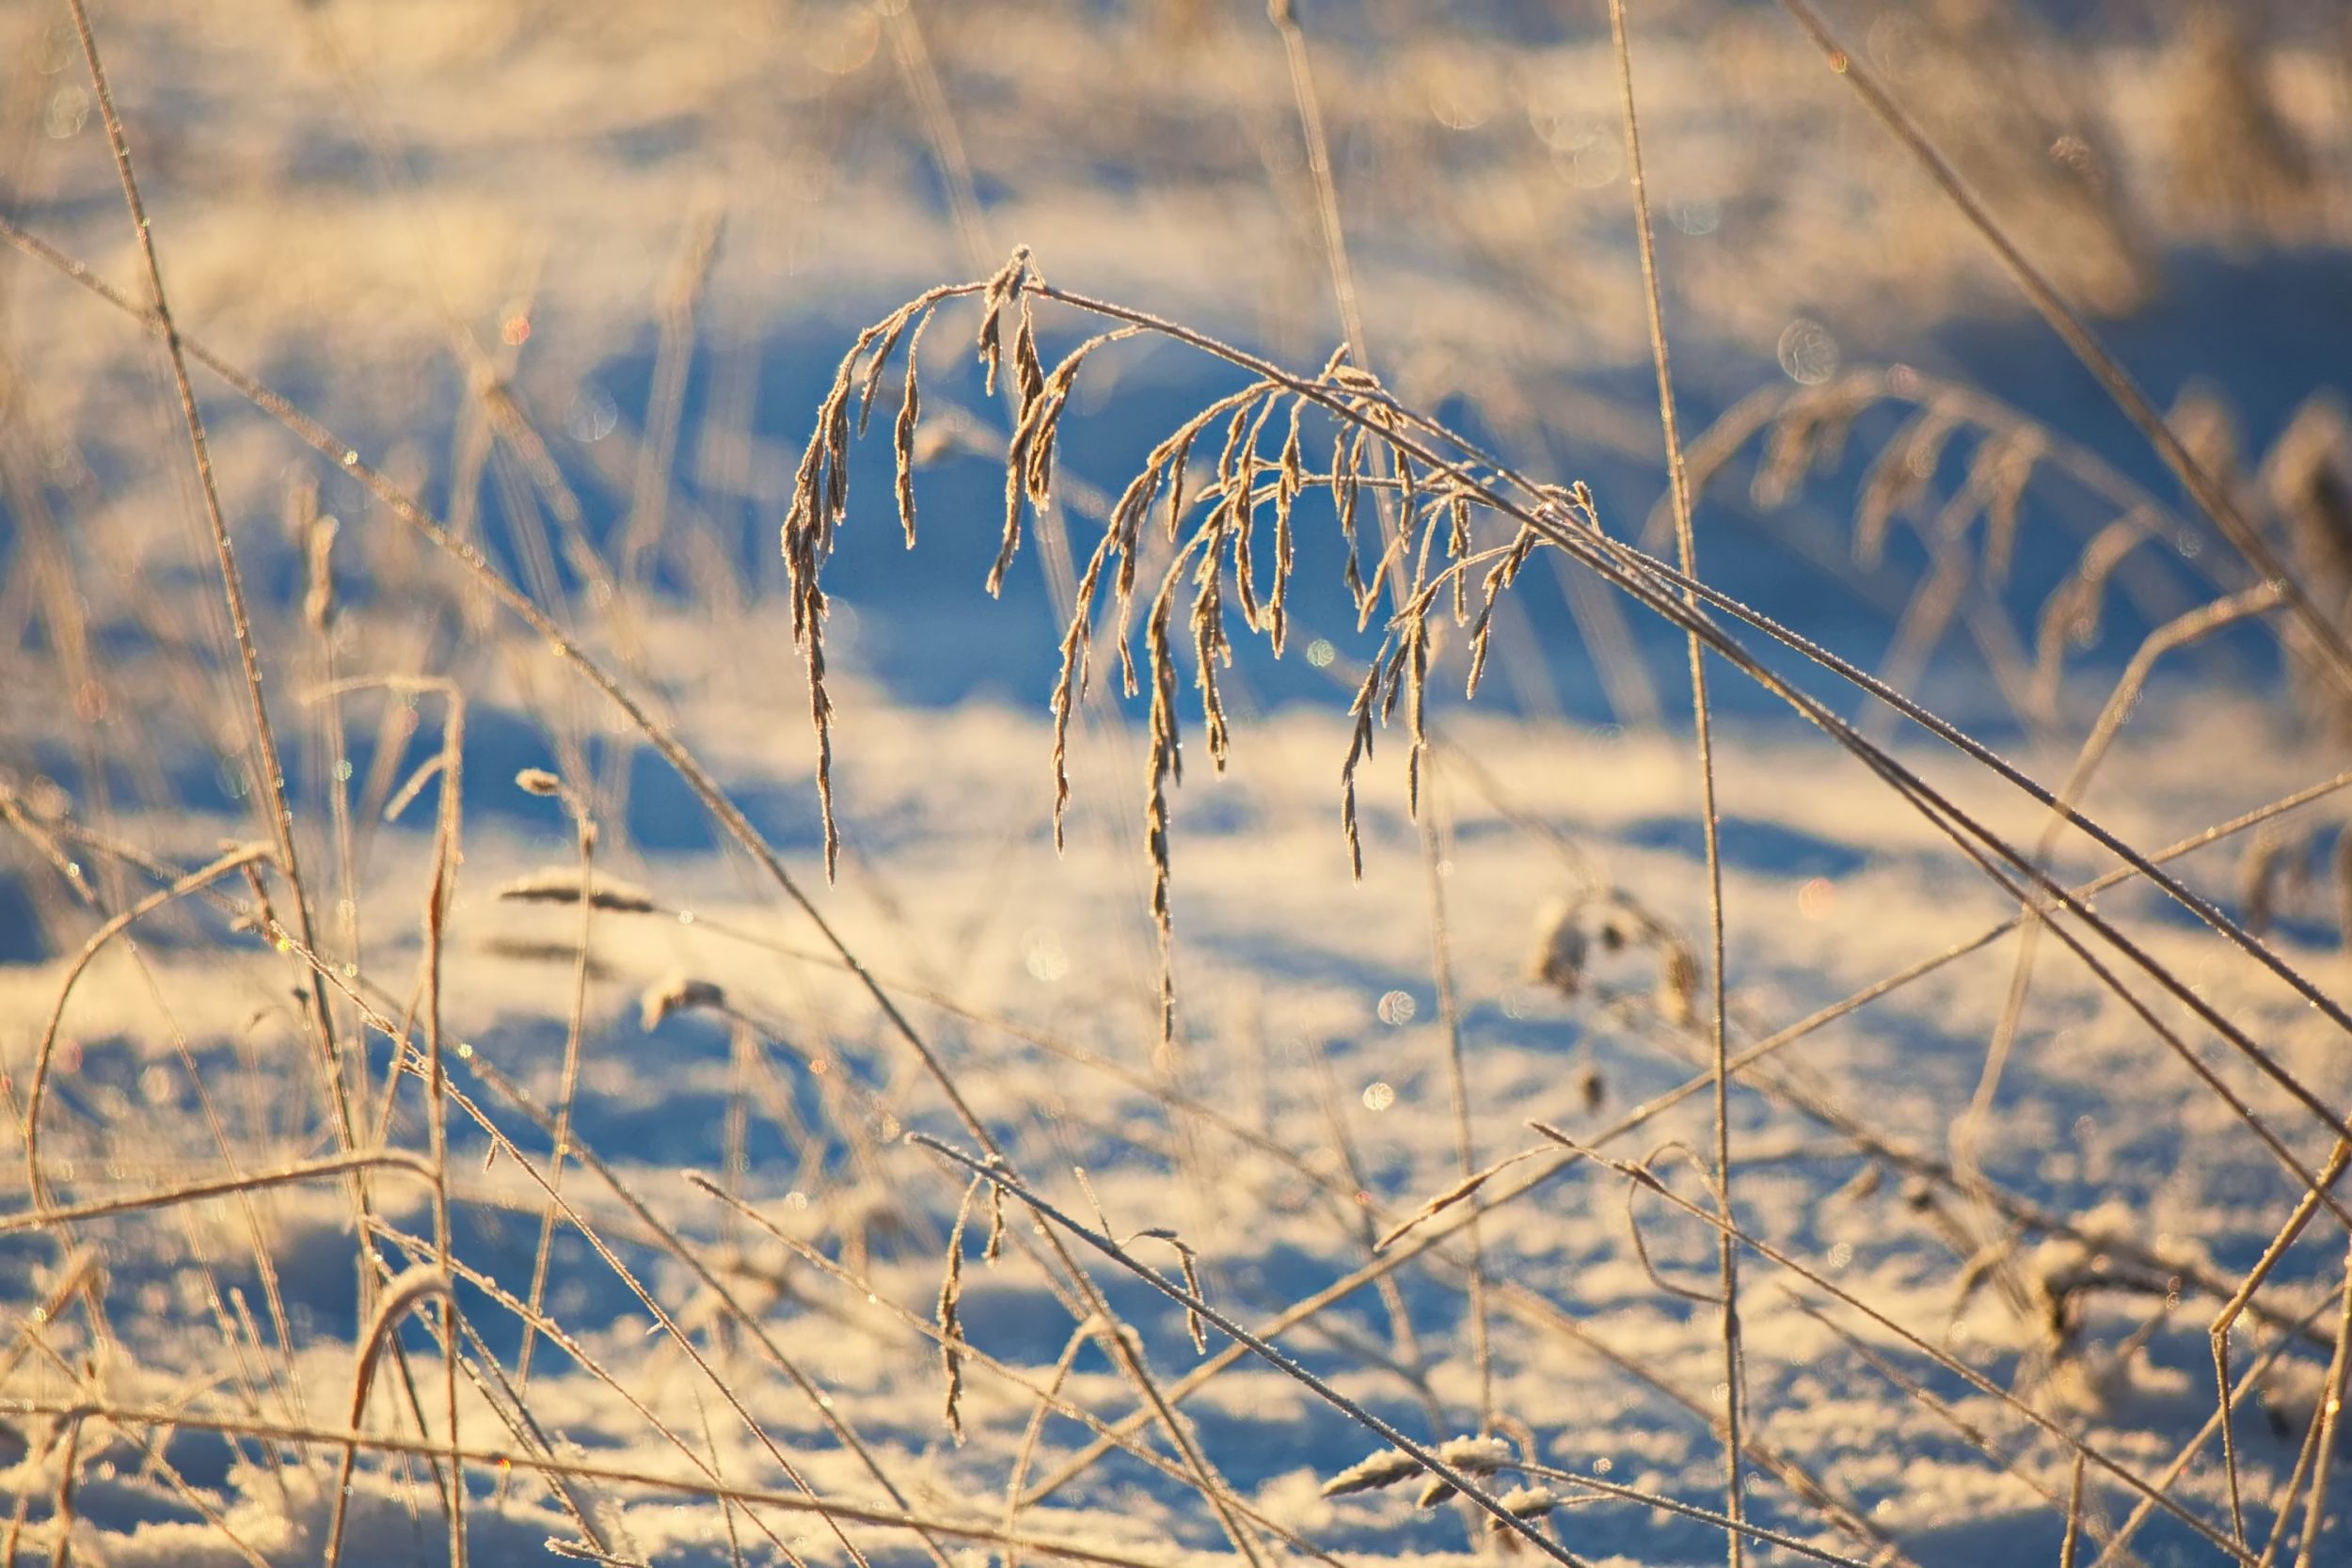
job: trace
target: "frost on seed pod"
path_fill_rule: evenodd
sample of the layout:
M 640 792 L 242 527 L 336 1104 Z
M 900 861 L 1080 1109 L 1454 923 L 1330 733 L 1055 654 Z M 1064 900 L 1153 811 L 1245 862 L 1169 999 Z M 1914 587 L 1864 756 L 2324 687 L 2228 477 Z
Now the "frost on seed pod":
M 724 990 L 715 984 L 676 972 L 646 987 L 640 999 L 642 1032 L 649 1033 L 673 1014 L 694 1008 L 719 1009 L 725 1006 Z
M 1538 911 L 1534 924 L 1534 940 L 1528 965 L 1529 976 L 1553 988 L 1568 998 L 1575 998 L 1582 988 L 1586 946 L 1583 933 L 1576 919 L 1576 906 L 1565 898 L 1550 901 Z
M 1389 1449 L 1378 1452 L 1328 1479 L 1321 1488 L 1321 1495 L 1327 1497 L 1349 1495 L 1387 1487 L 1422 1472 L 1422 1465 L 1398 1449 Z
M 498 888 L 496 897 L 508 902 L 576 905 L 582 901 L 583 881 L 577 868 L 564 868 L 525 875 Z M 585 902 L 597 911 L 624 913 L 650 913 L 658 907 L 649 894 L 630 884 L 598 875 L 586 883 Z
M 1692 948 L 1661 919 L 1622 891 L 1601 889 L 1551 899 L 1534 917 L 1527 977 L 1573 1001 L 1597 990 L 1605 996 L 1629 995 L 1645 987 L 1659 1018 L 1679 1028 L 1691 1022 L 1701 973 Z
M 1503 1495 L 1499 1500 L 1504 1511 L 1523 1520 L 1544 1517 L 1559 1506 L 1560 1498 L 1548 1488 L 1537 1486 L 1524 1486 Z
M 1325 1481 L 1322 1496 L 1336 1497 L 1387 1487 L 1424 1472 L 1420 1460 L 1393 1448 L 1373 1455 Z M 1438 1446 L 1434 1451 L 1440 1462 L 1461 1474 L 1477 1477 L 1488 1476 L 1511 1460 L 1508 1447 L 1502 1439 L 1490 1436 L 1459 1435 Z M 1420 1506 L 1432 1506 L 1454 1494 L 1454 1489 L 1445 1481 L 1432 1476 L 1420 1499 Z
M 1561 1499 L 1547 1488 L 1536 1486 L 1527 1486 L 1515 1489 L 1497 1499 L 1503 1510 L 1515 1518 L 1530 1523 L 1547 1516 L 1560 1506 Z M 1502 1520 L 1489 1516 L 1487 1522 L 1489 1538 L 1505 1553 L 1517 1553 L 1521 1544 L 1516 1532 L 1509 1529 Z
M 1457 1472 L 1475 1478 L 1490 1475 L 1510 1459 L 1508 1446 L 1498 1437 L 1462 1435 L 1438 1446 L 1438 1458 Z M 1417 1499 L 1417 1507 L 1432 1508 L 1455 1495 L 1456 1489 L 1442 1478 L 1432 1476 Z

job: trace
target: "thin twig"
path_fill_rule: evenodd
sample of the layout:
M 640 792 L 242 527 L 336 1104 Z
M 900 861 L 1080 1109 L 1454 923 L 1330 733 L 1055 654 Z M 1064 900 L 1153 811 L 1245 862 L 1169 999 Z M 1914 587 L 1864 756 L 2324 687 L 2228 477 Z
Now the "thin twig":
M 1701 638 L 1693 629 L 1688 639 L 1696 760 L 1701 790 L 1701 821 L 1708 882 L 1714 1117 L 1713 1186 L 1725 1228 L 1719 1234 L 1720 1326 L 1724 1362 L 1726 1513 L 1735 1523 L 1744 1519 L 1741 1440 L 1744 1374 L 1739 1306 L 1737 1249 L 1731 1242 L 1733 1173 L 1729 1126 L 1729 1083 L 1725 964 L 1726 951 L 1719 817 L 1708 686 Z M 1645 294 L 1680 570 L 1686 578 L 1698 577 L 1692 499 L 1671 371 L 1651 214 L 1645 184 L 1624 0 L 1610 0 L 1611 25 Z M 1725 1532 L 1730 1568 L 1743 1568 L 1745 1540 L 1737 1530 Z M 1698 598 L 1686 591 L 1685 602 L 1696 616 Z

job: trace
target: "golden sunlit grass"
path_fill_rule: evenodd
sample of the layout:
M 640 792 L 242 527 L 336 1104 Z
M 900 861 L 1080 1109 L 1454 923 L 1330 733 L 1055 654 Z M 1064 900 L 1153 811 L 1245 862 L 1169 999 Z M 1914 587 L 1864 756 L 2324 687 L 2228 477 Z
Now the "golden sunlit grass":
M 2310 40 L 2205 13 L 2173 40 L 2069 39 L 1959 5 L 1845 19 L 1678 3 L 1544 41 L 1462 24 L 1344 21 L 1320 8 L 801 7 L 661 22 L 631 9 L 116 16 L 24 24 L 15 123 L 110 164 L 15 155 L 1 438 L 15 693 L 0 799 L 24 934 L 0 1046 L 23 1184 L 0 1224 L 11 1319 L 0 1370 L 10 1560 L 1402 1560 L 1435 1553 L 1928 1564 L 2036 1548 L 2325 1562 L 2352 1306 L 2328 1253 L 2352 1148 L 2336 964 L 2309 934 L 2352 673 L 2352 447 L 2335 397 L 2312 390 L 2258 456 L 2209 392 L 2159 411 L 2101 322 L 2161 298 L 2172 246 L 2342 245 L 2352 96 Z M 933 551 L 990 537 L 975 591 L 1006 597 L 1038 556 L 1059 663 L 1044 718 L 901 702 L 861 651 L 889 601 L 836 590 L 850 534 L 896 522 L 912 591 Z M 2145 445 L 2125 453 L 1941 372 L 1850 362 L 1837 331 L 1883 340 L 1993 299 L 2013 286 Z M 1893 627 L 1872 666 L 1832 650 L 1819 605 L 1727 592 L 1714 576 L 1738 479 L 1763 517 L 1851 501 L 1831 579 Z M 2220 676 L 2154 736 L 2126 727 L 2165 672 L 2254 629 L 2275 645 L 2318 742 Z M 785 279 L 838 360 L 797 453 L 759 405 Z M 1627 736 L 1585 745 L 1553 701 L 1532 590 L 1556 581 Z M 1930 708 L 1931 676 L 1963 641 L 2030 752 L 2017 762 Z M 1255 676 L 1302 639 L 1346 713 L 1267 714 Z M 1685 438 L 1692 364 L 1783 371 Z M 1665 493 L 1644 528 L 1558 460 L 1563 445 Z M 1741 858 L 1757 823 L 1853 862 L 1826 873 Z M 1688 650 L 1688 698 L 1645 662 L 1653 622 Z M 1647 362 L 1632 409 L 1567 378 Z M 2138 640 L 2121 669 L 2080 655 L 2113 622 Z M 1499 678 L 1521 697 L 1509 720 L 1463 706 Z M 2229 901 L 2199 852 L 2242 842 Z

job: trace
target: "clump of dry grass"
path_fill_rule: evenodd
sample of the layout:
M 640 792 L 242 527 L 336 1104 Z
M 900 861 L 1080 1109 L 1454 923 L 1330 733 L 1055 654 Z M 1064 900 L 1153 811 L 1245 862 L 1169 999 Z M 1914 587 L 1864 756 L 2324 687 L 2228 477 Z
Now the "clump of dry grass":
M 1479 685 L 1497 604 L 1547 531 L 1600 527 L 1583 488 L 1540 489 L 1508 546 L 1478 547 L 1472 523 L 1496 499 L 1473 471 L 1434 455 L 1409 436 L 1437 428 L 1408 415 L 1375 375 L 1335 354 L 1314 377 L 1298 377 L 1167 321 L 1049 288 L 1025 246 L 987 281 L 928 291 L 860 334 L 822 402 L 782 533 L 793 585 L 793 635 L 806 660 L 818 746 L 818 786 L 831 869 L 838 851 L 831 780 L 831 704 L 824 688 L 822 568 L 847 513 L 852 401 L 861 432 L 892 356 L 905 341 L 905 400 L 893 437 L 899 511 L 908 541 L 914 542 L 914 344 L 946 301 L 978 296 L 977 355 L 992 392 L 1004 363 L 1008 318 L 1018 407 L 1006 455 L 1006 518 L 986 587 L 994 594 L 1022 543 L 1026 511 L 1048 504 L 1063 418 L 1083 367 L 1103 348 L 1149 334 L 1185 342 L 1254 375 L 1238 390 L 1216 398 L 1157 442 L 1116 502 L 1079 578 L 1053 698 L 1055 817 L 1057 843 L 1069 797 L 1068 741 L 1072 718 L 1092 689 L 1099 624 L 1104 619 L 1125 696 L 1149 693 L 1146 833 L 1162 959 L 1162 1039 L 1175 1035 L 1168 791 L 1183 775 L 1176 616 L 1181 604 L 1209 757 L 1223 771 L 1232 736 L 1219 673 L 1232 662 L 1232 619 L 1279 655 L 1286 643 L 1297 502 L 1312 488 L 1323 491 L 1345 546 L 1342 578 L 1362 627 L 1388 595 L 1400 605 L 1353 703 L 1354 734 L 1342 774 L 1342 819 L 1352 865 L 1362 870 L 1355 789 L 1356 769 L 1402 702 L 1412 740 L 1406 782 L 1408 810 L 1418 810 L 1426 737 L 1427 685 L 1441 610 L 1467 634 L 1469 691 Z M 1105 325 L 1044 369 L 1034 310 L 1044 298 Z M 1400 519 L 1366 569 L 1359 517 L 1371 489 L 1392 494 Z M 1152 516 L 1168 554 L 1155 583 L 1142 578 Z M 1190 485 L 1195 452 L 1216 441 L 1214 478 Z M 1304 443 L 1328 436 L 1328 467 L 1310 470 Z

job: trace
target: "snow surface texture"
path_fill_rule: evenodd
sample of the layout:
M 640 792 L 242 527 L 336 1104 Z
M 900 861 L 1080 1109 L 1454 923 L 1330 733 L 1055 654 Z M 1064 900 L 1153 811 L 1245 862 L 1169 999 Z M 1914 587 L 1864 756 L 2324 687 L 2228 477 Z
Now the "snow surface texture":
M 1540 1560 L 1523 1540 L 1226 1327 L 1262 1336 L 1581 1563 L 1696 1563 L 1724 1555 L 1724 1410 L 1707 867 L 1678 637 L 1587 577 L 1532 568 L 1498 619 L 1486 689 L 1436 702 L 1410 815 L 1401 720 L 1358 778 L 1364 874 L 1339 832 L 1347 697 L 1379 641 L 1338 587 L 1329 507 L 1302 504 L 1291 650 L 1278 664 L 1253 640 L 1222 689 L 1236 732 L 1220 775 L 1180 660 L 1189 765 L 1171 800 L 1173 1041 L 1163 1043 L 1141 705 L 1120 703 L 1104 638 L 1073 736 L 1063 849 L 1052 836 L 1056 615 L 1110 500 L 1223 372 L 1144 343 L 1078 383 L 1059 511 L 991 605 L 976 587 L 996 547 L 1006 414 L 972 374 L 972 315 L 946 312 L 923 342 L 923 543 L 902 555 L 887 462 L 898 372 L 860 450 L 830 588 L 834 779 L 844 852 L 825 886 L 808 694 L 773 546 L 816 403 L 858 325 L 927 284 L 986 273 L 1014 236 L 1075 290 L 1134 299 L 1313 373 L 1337 328 L 1279 35 L 1248 7 L 231 7 L 97 16 L 183 326 L 354 444 L 324 462 L 200 379 L 318 932 L 296 942 L 246 761 L 246 693 L 159 351 L 73 284 L 16 258 L 0 428 L 0 1461 L 9 1552 L 103 1563 Z M 2342 1028 L 2141 879 L 2021 937 L 2015 898 L 1902 798 L 1718 665 L 1740 1468 L 1754 1560 L 2332 1561 L 2344 1542 L 2340 1213 L 2291 1224 L 2352 1101 Z M 1782 17 L 1740 8 L 1661 7 L 1636 39 L 1650 164 L 1692 430 L 1742 431 L 1705 485 L 1702 574 L 1994 736 L 2054 788 L 2148 629 L 2255 581 L 2036 324 L 1986 314 L 1998 276 Z M 2319 594 L 2344 602 L 2352 469 L 2322 378 L 2352 349 L 2340 289 L 2352 119 L 2340 40 L 2227 27 L 2064 36 L 1965 8 L 1856 8 L 1836 18 L 2105 329 Z M 1442 29 L 1303 6 L 1376 362 L 1404 402 L 1470 427 L 1546 480 L 1591 478 L 1602 527 L 1661 548 L 1657 439 L 1606 38 L 1500 8 Z M 2079 798 L 2114 837 L 2151 854 L 2331 780 L 2333 698 L 2273 605 L 2160 665 Z M 138 277 L 71 25 L 44 10 L 0 20 L 23 43 L 5 218 Z M 2344 974 L 2328 865 L 2341 804 L 2320 796 L 2166 866 L 2328 996 Z M 2117 858 L 1986 769 L 1777 654 L 1804 689 L 2074 887 Z M 733 800 L 811 908 L 735 844 L 569 655 L 586 650 Z M 412 490 L 551 618 L 554 644 L 453 568 L 354 475 Z M 2235 1324 L 2224 1453 L 2208 1327 L 2283 1234 Z M 1465 640 L 1448 622 L 1433 685 L 1459 692 Z

